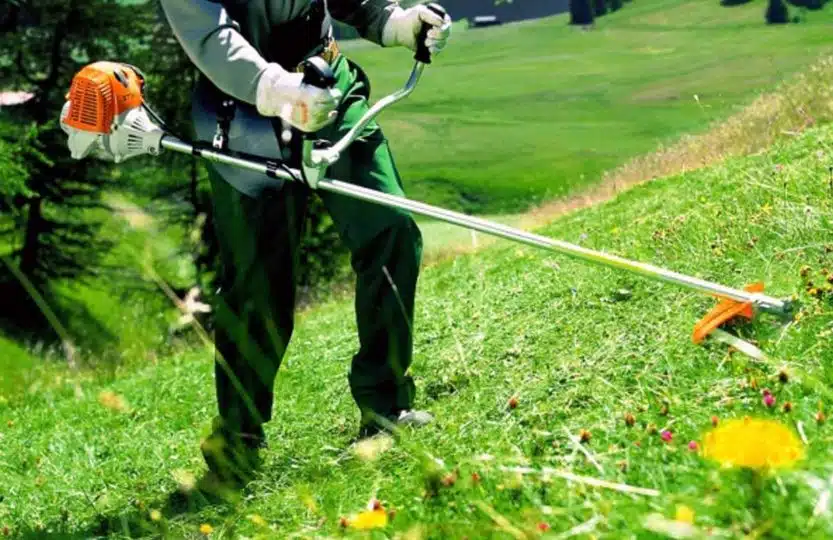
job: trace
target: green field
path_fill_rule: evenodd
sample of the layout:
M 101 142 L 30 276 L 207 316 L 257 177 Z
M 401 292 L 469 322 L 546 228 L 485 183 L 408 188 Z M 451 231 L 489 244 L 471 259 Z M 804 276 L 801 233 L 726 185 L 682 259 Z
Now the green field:
M 820 421 L 833 405 L 833 239 L 833 124 L 798 135 L 791 130 L 767 151 L 636 187 L 603 204 L 560 217 L 537 232 L 738 287 L 762 279 L 771 295 L 798 299 L 799 313 L 790 324 L 765 316 L 731 330 L 761 347 L 771 359 L 755 361 L 719 343 L 691 344 L 691 329 L 714 302 L 705 296 L 501 242 L 426 266 L 420 281 L 414 325 L 417 405 L 437 415 L 435 424 L 372 448 L 351 446 L 359 424 L 345 375 L 357 343 L 351 297 L 340 297 L 302 311 L 276 386 L 276 410 L 262 472 L 236 502 L 208 505 L 181 496 L 205 470 L 198 446 L 215 413 L 212 350 L 171 329 L 177 314 L 143 275 L 147 261 L 167 280 L 186 287 L 194 278 L 176 242 L 188 232 L 164 229 L 133 200 L 107 198 L 123 210 L 102 231 L 120 244 L 107 261 L 127 268 L 136 290 L 105 280 L 60 289 L 70 336 L 112 340 L 107 353 L 89 360 L 94 369 L 67 370 L 60 351 L 0 340 L 0 537 L 45 538 L 137 537 L 148 538 L 666 538 L 687 531 L 690 538 L 828 538 L 832 536 L 833 420 Z M 586 188 L 615 166 L 689 133 L 703 131 L 832 49 L 830 9 L 809 13 L 804 23 L 771 29 L 762 24 L 764 1 L 725 9 L 715 0 L 634 0 L 587 32 L 568 27 L 564 16 L 489 29 L 460 31 L 414 95 L 382 119 L 413 197 L 516 223 L 530 204 Z M 713 416 L 721 423 L 747 416 L 777 420 L 806 439 L 795 468 L 770 475 L 722 469 L 699 455 Z M 401 84 L 409 67 L 407 53 L 355 42 L 344 48 L 368 70 L 377 97 Z M 386 528 L 360 532 L 341 524 L 375 499 L 392 515 Z M 423 225 L 429 248 L 478 242 L 468 231 Z M 829 99 L 830 64 L 806 91 Z M 765 388 L 775 397 L 773 408 L 761 402 Z M 782 442 L 767 439 L 759 448 L 778 448 Z
M 466 30 L 459 25 L 446 52 L 430 67 L 415 94 L 382 117 L 411 197 L 477 213 L 516 212 L 544 199 L 562 196 L 599 180 L 603 172 L 686 133 L 697 132 L 734 111 L 787 76 L 808 66 L 823 52 L 833 50 L 830 39 L 833 9 L 809 13 L 804 23 L 770 28 L 763 23 L 764 1 L 756 0 L 740 7 L 722 8 L 717 0 L 640 0 L 625 4 L 624 10 L 600 18 L 592 32 L 569 27 L 566 15 L 483 30 Z M 348 56 L 358 61 L 370 75 L 376 98 L 404 83 L 410 66 L 408 52 L 356 42 L 344 45 Z
M 277 383 L 277 413 L 266 429 L 271 443 L 263 473 L 234 505 L 168 506 L 168 494 L 192 482 L 203 470 L 197 444 L 214 412 L 210 351 L 198 349 L 94 381 L 62 376 L 34 392 L 14 394 L 0 402 L 0 476 L 3 480 L 0 520 L 10 531 L 84 537 L 106 532 L 114 535 L 198 537 L 200 525 L 211 525 L 214 537 L 363 537 L 341 527 L 340 518 L 359 512 L 375 497 L 396 517 L 371 537 L 428 538 L 523 538 L 564 533 L 589 538 L 650 537 L 645 520 L 674 517 L 680 504 L 694 512 L 694 526 L 722 537 L 825 537 L 833 533 L 833 518 L 824 508 L 813 514 L 821 493 L 829 488 L 831 427 L 815 422 L 817 411 L 829 411 L 833 320 L 833 292 L 824 282 L 833 267 L 833 205 L 829 182 L 833 128 L 824 126 L 760 155 L 635 188 L 612 201 L 555 221 L 542 232 L 736 286 L 763 279 L 774 296 L 799 298 L 802 306 L 796 321 L 786 325 L 766 316 L 734 330 L 772 355 L 769 362 L 753 361 L 716 343 L 697 346 L 690 343 L 691 326 L 713 302 L 704 296 L 504 244 L 426 269 L 421 281 L 415 322 L 418 405 L 436 413 L 437 423 L 421 431 L 407 432 L 375 461 L 359 457 L 350 447 L 358 422 L 344 376 L 356 341 L 350 300 L 328 303 L 303 315 Z M 780 420 L 793 430 L 800 424 L 807 439 L 807 458 L 790 471 L 756 478 L 709 464 L 688 447 L 690 441 L 700 442 L 713 414 L 723 421 L 748 415 Z M 564 472 L 658 491 L 640 496 L 566 481 L 557 475 Z M 769 410 L 760 401 L 763 388 L 772 390 L 777 405 Z M 591 435 L 585 444 L 574 441 L 584 429 Z M 662 429 L 674 434 L 670 443 L 660 439 Z M 505 470 L 525 466 L 527 475 Z M 557 473 L 536 475 L 548 466 Z M 634 414 L 632 428 L 623 419 Z

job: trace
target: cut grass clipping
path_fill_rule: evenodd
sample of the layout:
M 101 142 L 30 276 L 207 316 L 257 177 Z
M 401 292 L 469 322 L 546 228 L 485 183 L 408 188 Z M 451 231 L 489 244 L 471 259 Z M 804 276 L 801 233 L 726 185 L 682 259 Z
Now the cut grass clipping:
M 760 154 L 637 187 L 610 202 L 560 218 L 541 232 L 735 286 L 761 279 L 773 296 L 795 296 L 803 305 L 794 322 L 784 325 L 768 317 L 730 330 L 769 353 L 774 363 L 759 363 L 711 341 L 696 347 L 690 339 L 692 325 L 714 302 L 708 297 L 504 243 L 427 269 L 421 280 L 417 306 L 414 374 L 419 387 L 418 404 L 437 414 L 435 425 L 370 445 L 350 446 L 358 421 L 344 375 L 356 344 L 351 301 L 334 301 L 304 314 L 277 382 L 275 418 L 266 428 L 270 441 L 262 474 L 236 503 L 215 506 L 169 504 L 168 494 L 189 488 L 204 470 L 197 445 L 215 411 L 210 350 L 183 353 L 108 381 L 58 380 L 37 391 L 13 395 L 0 402 L 1 526 L 11 534 L 40 532 L 82 537 L 105 533 L 117 536 L 221 537 L 362 536 L 414 538 L 526 538 L 541 535 L 594 535 L 602 539 L 644 535 L 822 537 L 833 534 L 829 407 L 833 322 L 833 186 L 829 171 L 833 156 L 833 127 L 819 127 Z M 725 454 L 732 441 L 759 441 L 768 454 Z

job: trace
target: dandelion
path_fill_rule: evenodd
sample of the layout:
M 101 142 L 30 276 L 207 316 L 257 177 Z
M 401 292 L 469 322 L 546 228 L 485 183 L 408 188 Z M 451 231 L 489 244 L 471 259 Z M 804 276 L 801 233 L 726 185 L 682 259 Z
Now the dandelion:
M 151 511 L 150 510 L 149 516 L 150 520 L 154 522 L 158 522 L 162 519 L 162 515 L 160 511 L 155 509 Z
M 799 439 L 785 426 L 779 422 L 763 419 L 736 419 L 725 422 L 722 426 L 711 431 L 705 435 L 702 454 L 705 458 L 718 462 L 726 467 L 737 467 L 755 470 L 787 468 L 803 458 L 804 453 Z
M 685 505 L 678 505 L 676 509 L 675 520 L 676 521 L 689 524 L 693 524 L 695 516 L 694 511 L 689 507 Z
M 212 534 L 214 530 L 212 526 L 209 524 L 205 523 L 200 525 L 199 530 L 200 533 L 206 536 L 208 536 Z
M 378 509 L 370 510 L 361 512 L 351 519 L 347 519 L 347 526 L 353 529 L 360 530 L 368 530 L 387 527 L 388 521 L 388 514 L 384 509 L 380 508 Z
M 247 516 L 250 522 L 259 527 L 265 527 L 268 525 L 266 521 L 262 516 L 256 514 L 252 514 Z
M 663 430 L 660 435 L 662 440 L 667 443 L 671 442 L 673 438 L 672 432 L 668 430 Z

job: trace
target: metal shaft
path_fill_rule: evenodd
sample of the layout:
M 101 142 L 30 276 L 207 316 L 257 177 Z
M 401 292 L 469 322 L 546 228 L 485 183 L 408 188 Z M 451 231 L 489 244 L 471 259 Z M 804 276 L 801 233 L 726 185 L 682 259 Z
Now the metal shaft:
M 789 303 L 760 293 L 751 293 L 675 272 L 655 266 L 592 250 L 483 219 L 448 210 L 398 196 L 383 193 L 337 180 L 323 179 L 318 183 L 318 189 L 390 207 L 404 210 L 516 242 L 563 254 L 592 263 L 624 270 L 650 278 L 670 283 L 711 295 L 753 305 L 757 309 L 778 315 L 787 315 L 790 309 Z M 283 180 L 296 181 L 300 176 L 299 171 L 277 169 L 270 162 L 257 158 L 235 156 L 214 150 L 198 148 L 173 137 L 165 136 L 161 142 L 161 147 L 177 152 L 197 155 L 207 160 L 239 167 Z

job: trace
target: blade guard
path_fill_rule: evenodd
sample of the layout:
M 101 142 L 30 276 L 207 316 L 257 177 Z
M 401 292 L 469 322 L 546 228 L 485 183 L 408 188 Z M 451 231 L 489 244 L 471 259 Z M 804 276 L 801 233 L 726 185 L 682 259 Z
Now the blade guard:
M 695 325 L 692 337 L 693 342 L 697 344 L 701 343 L 715 330 L 724 324 L 735 318 L 740 317 L 750 320 L 754 317 L 754 309 L 752 303 L 743 303 L 728 299 L 724 299 Z M 764 291 L 764 284 L 759 282 L 748 285 L 743 288 L 746 292 L 759 293 Z

